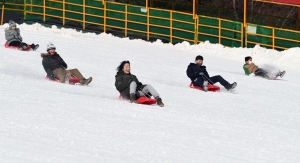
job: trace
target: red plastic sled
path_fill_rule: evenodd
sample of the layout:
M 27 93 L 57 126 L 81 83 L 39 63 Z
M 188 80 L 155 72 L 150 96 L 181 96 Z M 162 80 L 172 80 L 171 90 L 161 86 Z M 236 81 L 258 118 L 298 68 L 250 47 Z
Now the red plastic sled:
M 20 46 L 9 46 L 7 41 L 4 46 L 6 47 L 4 48 L 8 48 L 20 50 L 19 47 Z M 31 45 L 30 47 L 28 44 L 27 49 L 21 51 L 29 51 L 31 49 Z
M 215 92 L 220 90 L 220 87 L 218 86 L 212 85 L 208 84 L 210 85 L 207 85 L 208 91 L 210 91 Z M 203 91 L 203 88 L 202 88 L 198 86 L 194 86 L 191 81 L 190 86 L 190 88 L 201 90 Z
M 71 77 L 69 80 L 69 84 L 75 85 L 75 84 L 80 82 L 80 79 L 79 78 Z M 61 82 L 57 77 L 54 81 L 57 82 Z M 46 79 L 49 80 L 53 81 L 54 80 L 52 80 L 47 76 L 46 75 Z
M 156 103 L 156 100 L 151 98 L 147 98 L 147 97 L 142 96 L 137 99 L 137 103 L 140 104 L 151 105 Z M 121 96 L 120 94 L 119 99 L 125 100 L 127 99 L 123 99 L 122 94 Z

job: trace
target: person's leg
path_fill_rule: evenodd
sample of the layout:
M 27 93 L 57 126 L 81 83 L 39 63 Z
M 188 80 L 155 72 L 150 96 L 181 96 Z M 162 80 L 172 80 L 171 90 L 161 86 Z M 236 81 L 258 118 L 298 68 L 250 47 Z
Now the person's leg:
M 223 86 L 226 88 L 229 84 L 222 76 L 218 75 L 216 76 L 215 76 L 208 78 L 211 80 L 207 80 L 210 82 L 208 83 L 214 84 L 218 82 Z M 212 82 L 214 83 L 211 83 Z
M 22 43 L 19 41 L 13 41 L 9 43 L 9 46 L 18 46 Z
M 205 87 L 203 86 L 204 80 L 205 79 L 201 76 L 197 78 L 193 81 L 193 85 L 196 86 L 200 86 L 201 88 Z
M 80 84 L 84 85 L 88 85 L 92 80 L 92 77 L 90 77 L 87 79 L 85 79 L 78 69 L 74 68 L 76 69 L 67 70 L 71 72 L 72 76 L 73 76 L 80 79 Z
M 135 94 L 136 93 L 137 85 L 135 81 L 132 81 L 130 84 L 130 89 L 129 93 L 131 94 Z
M 164 106 L 164 102 L 163 104 L 161 97 L 160 99 L 158 92 L 150 85 L 148 84 L 140 91 L 138 91 L 138 92 L 141 97 L 142 93 L 144 96 L 151 95 L 156 99 L 157 103 L 158 106 L 162 107 Z
M 73 76 L 80 79 L 80 80 L 84 78 L 83 76 L 77 68 L 73 69 L 67 70 L 70 71 Z
M 261 68 L 259 68 L 253 73 L 257 76 L 260 76 L 264 78 L 268 78 L 268 74 L 267 76 L 268 72 L 267 71 Z
M 151 85 L 147 84 L 140 92 L 139 90 L 139 94 L 141 91 L 143 95 L 147 95 L 148 94 L 149 95 L 150 94 L 155 98 L 159 97 L 159 94 L 158 93 Z
M 58 79 L 62 82 L 60 83 L 65 83 L 66 73 L 66 71 L 62 68 L 58 68 L 54 70 L 53 73 L 55 77 L 60 78 Z

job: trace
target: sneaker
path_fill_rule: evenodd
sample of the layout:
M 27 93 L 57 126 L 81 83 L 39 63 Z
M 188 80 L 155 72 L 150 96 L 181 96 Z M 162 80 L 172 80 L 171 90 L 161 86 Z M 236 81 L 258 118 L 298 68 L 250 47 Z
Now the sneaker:
M 280 71 L 280 76 L 281 78 L 285 75 L 286 71 L 282 71 L 281 73 Z
M 208 81 L 205 80 L 203 83 L 203 89 L 206 93 L 208 91 L 207 84 L 208 86 Z
M 164 103 L 163 103 L 161 98 L 159 97 L 156 98 L 157 104 L 158 106 L 163 107 L 164 105 Z
M 80 81 L 80 84 L 84 85 L 88 85 L 92 80 L 92 77 L 87 78 L 89 79 L 82 78 Z
M 133 93 L 131 94 L 130 95 L 130 103 L 137 103 L 136 99 L 136 95 Z
M 231 84 L 229 84 L 226 88 L 227 90 L 231 90 L 235 88 L 237 85 L 237 83 L 235 82 Z

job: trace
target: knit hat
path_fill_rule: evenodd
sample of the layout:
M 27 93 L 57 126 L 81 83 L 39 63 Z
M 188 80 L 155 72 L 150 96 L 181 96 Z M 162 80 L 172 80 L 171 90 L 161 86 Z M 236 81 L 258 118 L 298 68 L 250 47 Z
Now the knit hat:
M 247 56 L 246 58 L 245 56 L 245 62 L 249 60 L 249 59 L 253 59 L 252 58 L 251 56 Z
M 56 49 L 56 48 L 52 42 L 49 42 L 47 45 L 47 51 L 52 49 Z
M 200 55 L 199 55 L 194 59 L 197 60 L 203 60 L 203 57 Z
M 16 26 L 16 23 L 13 21 L 11 20 L 10 19 L 9 24 L 10 29 L 12 26 Z

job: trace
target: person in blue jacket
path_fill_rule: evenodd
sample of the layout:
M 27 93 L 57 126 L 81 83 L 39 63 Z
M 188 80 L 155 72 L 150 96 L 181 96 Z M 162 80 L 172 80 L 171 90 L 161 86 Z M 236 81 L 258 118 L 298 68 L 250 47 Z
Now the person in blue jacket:
M 231 84 L 225 80 L 222 76 L 218 75 L 216 76 L 210 77 L 206 69 L 206 66 L 202 65 L 203 63 L 203 57 L 200 55 L 198 55 L 195 59 L 195 63 L 190 63 L 186 71 L 187 75 L 191 80 L 194 86 L 200 86 L 205 91 L 207 91 L 207 85 L 210 84 L 212 85 L 218 82 L 222 85 L 228 90 L 234 89 L 237 85 L 237 83 L 235 82 Z

